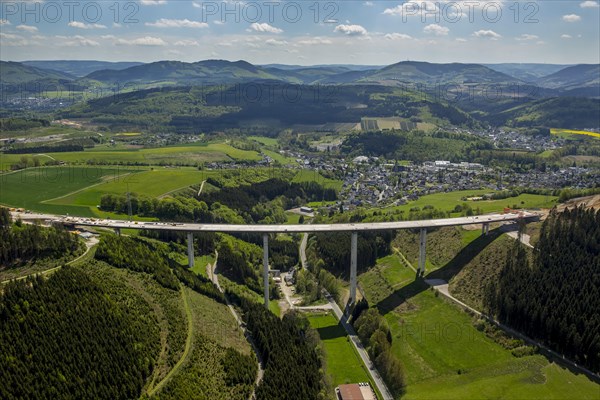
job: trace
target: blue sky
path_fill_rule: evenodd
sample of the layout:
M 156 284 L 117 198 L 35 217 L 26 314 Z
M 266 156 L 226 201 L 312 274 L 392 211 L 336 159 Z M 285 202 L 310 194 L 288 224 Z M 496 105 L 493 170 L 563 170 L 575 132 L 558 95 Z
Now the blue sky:
M 405 60 L 490 63 L 506 62 L 593 63 L 600 62 L 600 9 L 598 0 L 561 1 L 545 0 L 516 2 L 507 0 L 439 1 L 270 1 L 266 2 L 236 1 L 141 0 L 133 1 L 10 1 L 0 0 L 0 58 L 4 60 L 61 59 L 95 59 L 113 61 L 149 61 L 167 60 L 196 61 L 206 59 L 246 60 L 253 63 L 318 64 L 354 64 L 383 65 Z

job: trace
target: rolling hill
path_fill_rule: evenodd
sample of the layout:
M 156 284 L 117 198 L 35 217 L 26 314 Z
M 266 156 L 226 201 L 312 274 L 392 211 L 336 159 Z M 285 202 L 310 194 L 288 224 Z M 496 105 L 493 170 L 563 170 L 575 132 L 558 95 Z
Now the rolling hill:
M 206 60 L 193 63 L 174 61 L 161 61 L 132 67 L 117 71 L 113 70 L 100 70 L 87 75 L 86 79 L 107 83 L 123 82 L 187 84 L 194 83 L 199 84 L 222 83 L 226 82 L 231 83 L 255 80 L 282 80 L 281 74 L 273 74 L 262 68 L 253 65 L 245 61 Z
M 600 97 L 600 64 L 581 64 L 565 68 L 548 76 L 540 78 L 535 83 L 541 87 L 548 88 L 559 89 L 563 91 L 568 91 L 574 94 L 580 93 L 586 96 Z
M 37 68 L 54 70 L 55 71 L 61 71 L 75 77 L 82 77 L 96 71 L 105 69 L 120 70 L 144 64 L 140 62 L 112 62 L 92 60 L 38 60 L 34 61 L 24 61 L 22 64 Z
M 502 83 L 516 83 L 521 81 L 513 77 L 489 68 L 479 64 L 463 64 L 459 63 L 445 64 L 436 64 L 424 62 L 404 61 L 383 68 L 361 79 L 361 81 L 368 82 L 394 81 L 415 83 L 432 84 L 479 84 Z
M 67 73 L 51 70 L 44 69 L 26 65 L 18 62 L 0 61 L 0 84 L 9 85 L 21 84 L 31 82 L 53 80 L 70 80 L 74 79 L 74 76 Z
M 559 97 L 553 98 L 541 99 L 524 103 L 496 114 L 487 119 L 493 124 L 498 125 L 520 126 L 524 127 L 533 126 L 539 126 L 574 129 L 593 128 L 600 126 L 600 100 L 596 99 L 571 97 Z
M 550 64 L 528 63 L 504 63 L 500 64 L 483 64 L 484 66 L 526 82 L 532 83 L 541 78 L 559 71 L 564 68 L 569 67 L 569 65 Z

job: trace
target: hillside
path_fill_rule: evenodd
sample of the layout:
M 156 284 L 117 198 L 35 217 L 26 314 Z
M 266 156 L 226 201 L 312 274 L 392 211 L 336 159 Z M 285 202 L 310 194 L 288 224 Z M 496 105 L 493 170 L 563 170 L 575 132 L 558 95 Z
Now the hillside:
M 37 68 L 49 70 L 60 71 L 66 74 L 76 77 L 82 77 L 95 71 L 107 69 L 118 70 L 144 64 L 140 62 L 113 62 L 93 60 L 33 60 L 31 61 L 23 61 L 22 64 Z
M 388 80 L 404 82 L 431 84 L 471 84 L 508 83 L 515 83 L 520 81 L 517 79 L 479 64 L 463 64 L 459 63 L 445 64 L 436 64 L 424 62 L 404 61 L 385 67 L 362 79 L 362 81 L 377 82 Z
M 485 66 L 528 83 L 532 83 L 541 78 L 559 71 L 569 66 L 570 65 L 550 64 L 528 63 L 502 63 L 500 64 L 482 64 Z
M 296 86 L 297 99 L 290 101 L 289 94 L 282 89 L 281 82 L 232 86 L 159 88 L 137 91 L 98 99 L 79 104 L 61 113 L 61 118 L 91 118 L 92 123 L 109 124 L 112 128 L 125 127 L 130 129 L 157 130 L 185 133 L 210 132 L 234 129 L 241 133 L 261 134 L 275 134 L 287 127 L 298 124 L 357 123 L 364 117 L 400 116 L 404 118 L 421 117 L 436 121 L 445 120 L 458 125 L 473 123 L 469 116 L 453 107 L 440 102 L 419 100 L 419 96 L 411 91 L 376 85 L 345 85 L 333 88 L 303 85 Z M 145 65 L 137 68 L 149 68 Z
M 32 66 L 25 65 L 21 63 L 15 62 L 0 61 L 0 84 L 5 85 L 15 85 L 32 82 L 42 82 L 47 83 L 48 80 L 70 80 L 74 79 L 74 76 L 64 72 L 39 68 Z
M 190 63 L 176 61 L 162 61 L 135 66 L 117 71 L 109 69 L 93 72 L 85 77 L 86 79 L 108 83 L 122 82 L 135 83 L 154 83 L 158 82 L 182 84 L 187 83 L 228 83 L 255 80 L 281 79 L 281 77 L 270 73 L 264 69 L 243 61 L 232 62 L 223 60 L 208 60 Z
M 488 117 L 489 122 L 498 125 L 506 125 L 518 127 L 539 126 L 576 129 L 591 128 L 600 126 L 600 100 L 596 99 L 569 97 L 560 97 L 556 98 L 542 99 L 523 103 L 514 107 L 497 113 Z
M 539 86 L 547 88 L 559 88 L 565 90 L 571 90 L 579 88 L 595 88 L 596 90 L 600 90 L 600 64 L 582 64 L 580 65 L 570 66 L 547 76 L 540 78 L 536 82 Z

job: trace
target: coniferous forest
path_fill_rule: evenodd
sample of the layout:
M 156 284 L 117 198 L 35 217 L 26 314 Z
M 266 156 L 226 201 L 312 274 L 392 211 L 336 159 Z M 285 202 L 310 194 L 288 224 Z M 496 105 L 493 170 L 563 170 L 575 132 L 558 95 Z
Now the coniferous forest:
M 256 399 L 261 400 L 303 400 L 320 398 L 319 394 L 323 388 L 321 380 L 321 362 L 313 344 L 306 338 L 306 333 L 301 327 L 301 323 L 293 313 L 287 314 L 281 320 L 261 305 L 242 298 L 240 302 L 248 328 L 261 354 L 265 368 L 264 377 L 256 391 Z
M 485 301 L 489 311 L 501 321 L 546 344 L 551 348 L 596 372 L 600 371 L 600 279 L 600 211 L 577 208 L 562 213 L 552 212 L 542 226 L 539 242 L 531 259 L 525 251 L 517 242 L 509 254 L 498 281 L 487 287 Z
M 158 339 L 144 330 L 135 328 L 128 314 L 123 312 L 88 276 L 75 268 L 65 267 L 48 279 L 36 278 L 8 284 L 0 296 L 0 386 L 0 398 L 8 400 L 15 399 L 129 399 L 138 397 L 146 378 L 152 370 L 155 356 L 152 343 Z
M 0 266 L 11 266 L 17 263 L 23 262 L 33 258 L 52 256 L 60 257 L 78 250 L 79 244 L 77 238 L 64 229 L 56 228 L 44 229 L 37 225 L 23 224 L 19 221 L 13 224 L 9 210 L 0 206 Z

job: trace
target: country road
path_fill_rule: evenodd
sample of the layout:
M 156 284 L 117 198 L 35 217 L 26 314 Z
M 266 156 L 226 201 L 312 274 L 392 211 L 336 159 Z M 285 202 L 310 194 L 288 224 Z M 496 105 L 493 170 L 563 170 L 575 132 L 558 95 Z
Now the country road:
M 368 354 L 353 328 L 348 322 L 347 318 L 337 304 L 334 298 L 324 289 L 322 289 L 328 302 L 328 307 L 321 306 L 305 307 L 296 307 L 300 309 L 311 310 L 331 310 L 337 319 L 344 328 L 352 344 L 361 358 L 362 362 L 367 368 L 368 373 L 382 395 L 384 400 L 393 400 L 391 393 L 372 362 Z M 301 242 L 299 251 L 302 268 L 306 270 L 306 249 L 308 237 L 308 233 L 304 233 Z
M 262 380 L 264 375 L 264 363 L 259 351 L 250 334 L 248 333 L 242 320 L 237 313 L 233 306 L 225 296 L 226 303 L 230 311 L 247 340 L 251 346 L 258 360 L 258 370 L 253 392 L 250 397 L 250 399 L 255 399 L 255 390 L 256 388 Z M 213 264 L 208 263 L 206 267 L 207 277 L 213 282 L 220 292 L 224 294 L 224 291 L 219 284 L 217 271 L 218 253 L 215 249 L 215 260 Z
M 546 346 L 513 329 L 508 326 L 473 308 L 451 295 L 449 291 L 449 286 L 446 281 L 439 279 L 427 279 L 424 281 L 434 289 L 450 300 L 476 315 L 494 324 L 506 332 L 524 341 L 530 345 L 536 346 L 544 352 L 565 364 L 580 371 L 590 377 L 595 379 L 599 379 L 600 375 L 596 374 L 584 367 L 583 367 L 559 354 Z
M 375 366 L 372 362 L 366 350 L 357 335 L 352 326 L 348 323 L 347 318 L 337 304 L 331 295 L 324 290 L 326 297 L 330 304 L 335 316 L 345 329 L 352 344 L 358 353 L 367 369 L 370 376 L 379 391 L 382 395 L 384 400 L 393 400 L 394 398 L 381 377 Z
M 7 280 L 0 282 L 0 284 L 4 285 L 14 280 L 17 281 L 23 280 L 29 277 L 34 276 L 41 276 L 49 274 L 59 270 L 64 266 L 60 265 L 46 270 L 33 273 L 12 279 Z M 90 252 L 93 247 L 99 243 L 99 241 L 95 236 L 85 242 L 86 246 L 85 252 L 76 258 L 64 264 L 66 265 L 70 265 L 80 260 L 86 256 Z

